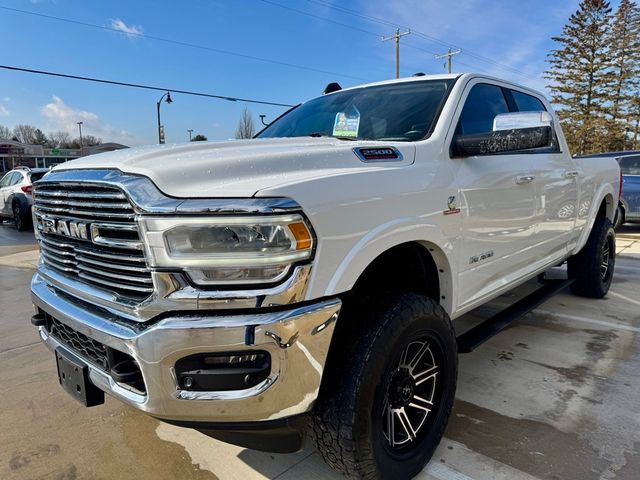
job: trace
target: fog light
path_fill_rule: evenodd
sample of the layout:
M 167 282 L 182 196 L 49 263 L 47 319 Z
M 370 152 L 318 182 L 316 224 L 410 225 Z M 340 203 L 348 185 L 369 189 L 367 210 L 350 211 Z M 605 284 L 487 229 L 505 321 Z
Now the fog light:
M 244 352 L 199 354 L 186 357 L 177 361 L 175 367 L 178 383 L 183 388 L 192 391 L 222 391 L 241 390 L 253 387 L 264 381 L 269 376 L 271 369 L 270 356 L 268 352 L 259 351 Z

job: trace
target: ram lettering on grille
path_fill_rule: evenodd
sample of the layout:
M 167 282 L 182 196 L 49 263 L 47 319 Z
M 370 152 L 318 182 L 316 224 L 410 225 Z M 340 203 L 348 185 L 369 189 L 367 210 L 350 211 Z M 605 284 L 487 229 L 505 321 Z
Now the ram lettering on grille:
M 115 294 L 118 298 L 140 301 L 153 293 L 153 282 L 146 262 L 135 219 L 135 212 L 124 193 L 117 188 L 104 185 L 53 183 L 36 185 L 34 211 L 43 262 L 46 267 L 63 276 Z

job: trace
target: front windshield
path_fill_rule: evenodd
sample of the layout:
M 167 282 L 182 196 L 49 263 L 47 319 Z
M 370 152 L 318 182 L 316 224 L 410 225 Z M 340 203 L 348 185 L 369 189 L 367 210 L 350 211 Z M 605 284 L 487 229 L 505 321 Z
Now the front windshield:
M 257 137 L 262 138 L 279 137 L 330 136 L 347 139 L 410 141 L 422 139 L 432 131 L 439 111 L 453 80 L 428 80 L 391 84 L 341 91 L 313 99 L 294 109 L 265 128 Z

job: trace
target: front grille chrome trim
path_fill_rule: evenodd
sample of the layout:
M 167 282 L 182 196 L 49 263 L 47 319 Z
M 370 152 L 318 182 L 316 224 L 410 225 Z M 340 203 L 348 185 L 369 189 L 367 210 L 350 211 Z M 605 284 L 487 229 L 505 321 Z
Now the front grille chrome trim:
M 121 290 L 127 290 L 133 292 L 138 292 L 151 294 L 153 291 L 153 287 L 142 287 L 126 284 L 120 282 L 107 280 L 99 276 L 93 275 L 90 273 L 85 273 L 87 269 L 83 267 L 82 271 L 78 272 L 78 277 L 116 289 Z
M 34 211 L 41 248 L 43 264 L 66 277 L 80 279 L 96 287 L 118 295 L 119 299 L 128 296 L 133 303 L 140 303 L 154 292 L 152 276 L 143 251 L 134 208 L 125 195 L 118 187 L 105 185 L 96 186 L 81 182 L 71 183 L 45 182 L 34 187 Z M 91 197 L 99 197 L 98 201 Z
M 64 252 L 49 261 L 43 253 L 37 273 L 54 288 L 83 302 L 99 306 L 114 315 L 137 322 L 146 322 L 167 311 L 178 311 L 248 309 L 288 305 L 304 301 L 311 276 L 311 264 L 298 265 L 293 268 L 291 274 L 278 285 L 266 287 L 255 286 L 236 290 L 205 290 L 192 286 L 182 272 L 163 272 L 150 270 L 151 283 L 130 282 L 92 273 L 89 269 L 107 268 L 116 275 L 137 276 L 148 266 L 144 251 L 131 244 L 132 236 L 128 233 L 118 234 L 104 229 L 101 234 L 126 239 L 122 244 L 99 245 L 88 239 L 71 239 L 56 235 L 41 235 L 40 244 L 49 247 L 49 259 L 56 249 Z M 34 184 L 35 200 L 42 199 L 40 206 L 44 214 L 75 222 L 126 225 L 133 230 L 139 216 L 164 214 L 193 215 L 257 215 L 301 212 L 301 206 L 289 198 L 172 198 L 161 192 L 149 178 L 107 169 L 64 170 L 63 164 Z M 107 213 L 93 208 L 47 203 L 51 200 L 85 201 L 89 204 L 122 204 L 124 199 L 130 203 L 130 210 L 108 209 Z M 53 263 L 56 259 L 71 259 L 84 263 L 85 269 L 79 272 L 62 270 L 62 263 Z M 143 289 L 134 292 L 131 288 Z
M 68 198 L 72 197 L 76 198 L 99 199 L 105 199 L 126 200 L 127 198 L 124 193 L 110 192 L 102 193 L 92 193 L 78 192 L 71 195 L 65 192 L 55 192 L 43 190 L 38 194 L 43 197 L 64 198 Z
M 149 276 L 148 278 L 142 277 L 138 277 L 130 275 L 126 275 L 115 273 L 105 270 L 97 268 L 88 267 L 82 264 L 78 264 L 77 268 L 81 271 L 85 271 L 94 274 L 110 278 L 116 280 L 123 280 L 128 282 L 146 284 L 152 284 L 152 280 Z M 128 287 L 126 284 L 122 284 L 122 288 Z
M 80 183 L 98 188 L 104 187 L 111 188 L 115 187 L 125 194 L 137 213 L 158 214 L 166 213 L 173 214 L 215 214 L 226 215 L 249 214 L 268 214 L 301 211 L 300 205 L 291 199 L 279 197 L 275 198 L 173 198 L 163 193 L 149 178 L 139 175 L 129 174 L 113 169 L 92 169 L 64 170 L 63 164 L 40 180 L 34 183 L 35 187 L 56 183 L 62 185 L 76 185 Z

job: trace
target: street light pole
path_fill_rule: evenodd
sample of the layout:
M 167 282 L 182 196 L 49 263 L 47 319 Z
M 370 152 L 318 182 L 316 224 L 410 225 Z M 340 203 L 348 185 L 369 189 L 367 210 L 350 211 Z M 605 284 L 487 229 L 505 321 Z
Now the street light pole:
M 81 129 L 83 122 L 81 121 L 79 122 L 77 122 L 77 124 L 79 128 L 79 132 L 80 150 L 80 156 L 82 156 L 83 152 L 83 146 L 82 131 L 82 127 Z
M 189 136 L 189 140 L 191 143 L 192 139 L 192 132 L 195 130 L 191 129 L 188 129 Z
M 162 102 L 166 96 L 166 103 L 168 104 L 173 103 L 169 91 L 161 96 L 157 104 L 157 118 L 158 136 L 159 144 L 163 144 L 165 143 L 163 134 L 162 129 L 160 117 L 160 106 Z

